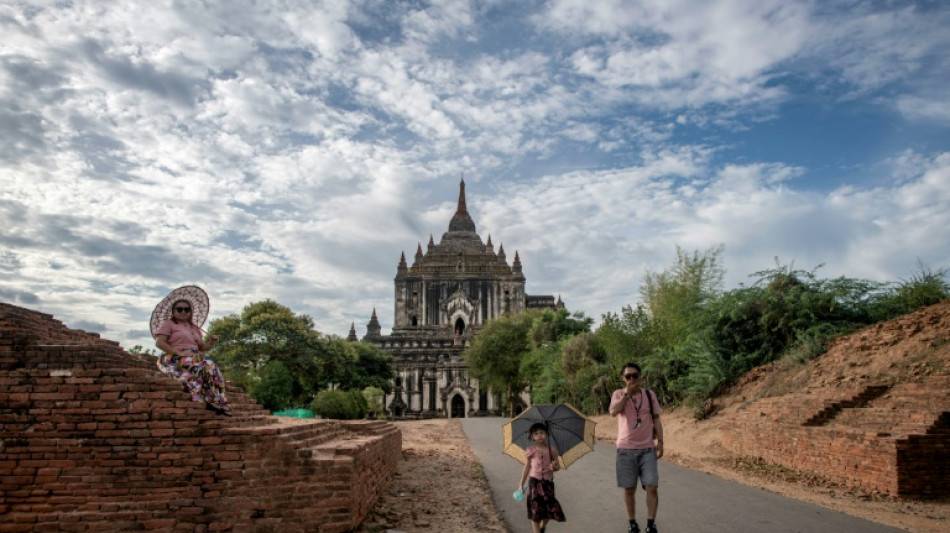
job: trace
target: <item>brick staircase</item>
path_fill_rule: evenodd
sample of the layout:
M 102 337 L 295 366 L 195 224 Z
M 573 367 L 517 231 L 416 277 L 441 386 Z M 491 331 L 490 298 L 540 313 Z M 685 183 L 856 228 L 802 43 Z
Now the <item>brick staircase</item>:
M 223 417 L 191 401 L 182 384 L 156 370 L 153 357 L 125 352 L 118 344 L 93 334 L 67 328 L 50 316 L 0 302 L 0 531 L 126 531 L 147 529 L 173 531 L 349 531 L 363 520 L 394 471 L 402 452 L 399 430 L 384 422 L 319 421 L 294 425 L 281 424 L 239 389 L 228 386 L 229 401 L 235 417 Z
M 805 426 L 821 426 L 826 424 L 843 411 L 847 409 L 853 409 L 867 405 L 870 401 L 884 394 L 890 388 L 885 385 L 868 385 L 860 393 L 848 399 L 836 402 L 827 402 L 826 407 L 811 417 L 802 424 Z
M 822 399 L 815 391 L 811 395 L 793 394 L 754 402 L 723 422 L 724 445 L 736 453 L 765 459 L 793 469 L 813 472 L 846 486 L 903 497 L 942 498 L 950 494 L 950 455 L 946 451 L 950 445 L 950 375 L 924 376 L 917 381 L 900 383 L 893 386 L 874 385 L 832 392 L 836 397 Z

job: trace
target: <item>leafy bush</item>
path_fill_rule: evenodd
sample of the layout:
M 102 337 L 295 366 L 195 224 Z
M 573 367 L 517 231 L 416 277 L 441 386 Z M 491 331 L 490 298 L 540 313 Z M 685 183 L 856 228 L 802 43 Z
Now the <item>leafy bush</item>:
M 707 401 L 744 373 L 758 366 L 783 358 L 800 363 L 822 355 L 830 339 L 883 319 L 889 319 L 950 298 L 945 269 L 933 271 L 921 265 L 919 273 L 895 286 L 854 278 L 819 279 L 815 273 L 783 265 L 753 274 L 758 279 L 753 285 L 719 293 L 717 289 L 721 274 L 717 267 L 720 248 L 714 248 L 704 254 L 686 254 L 677 248 L 677 262 L 671 269 L 647 276 L 641 291 L 645 304 L 634 309 L 625 307 L 621 316 L 607 314 L 595 334 L 608 353 L 605 377 L 608 381 L 624 361 L 638 362 L 643 368 L 646 386 L 653 389 L 663 404 L 690 404 L 704 416 Z M 564 396 L 574 398 L 589 392 L 575 387 L 588 385 L 569 378 Z M 568 367 L 578 367 L 578 361 L 570 360 Z
M 364 396 L 360 391 L 327 390 L 319 392 L 313 402 L 311 408 L 322 418 L 346 420 L 363 419 L 368 411 L 368 405 Z
M 926 306 L 933 305 L 950 298 L 950 284 L 946 281 L 947 269 L 939 269 L 934 271 L 918 260 L 918 273 L 914 274 L 910 279 L 901 281 L 892 287 L 874 302 L 873 312 L 875 320 L 888 320 Z

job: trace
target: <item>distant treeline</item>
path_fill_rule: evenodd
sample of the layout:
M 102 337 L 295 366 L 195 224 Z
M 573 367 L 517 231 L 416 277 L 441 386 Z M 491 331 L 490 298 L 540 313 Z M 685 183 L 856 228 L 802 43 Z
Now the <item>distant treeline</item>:
M 675 264 L 661 272 L 647 272 L 639 290 L 642 304 L 624 307 L 620 313 L 605 313 L 601 323 L 592 333 L 593 320 L 580 312 L 544 310 L 506 316 L 486 323 L 464 355 L 472 375 L 497 392 L 501 401 L 513 408 L 520 390 L 530 389 L 532 403 L 569 402 L 588 413 L 605 413 L 612 391 L 621 386 L 619 368 L 629 360 L 642 365 L 648 385 L 665 405 L 694 405 L 697 416 L 704 416 L 703 404 L 748 370 L 783 357 L 802 363 L 823 353 L 830 339 L 950 298 L 946 269 L 932 270 L 918 261 L 918 272 L 909 279 L 884 283 L 845 277 L 821 279 L 814 270 L 806 271 L 776 262 L 775 268 L 752 274 L 753 284 L 723 291 L 722 246 L 700 252 L 687 253 L 677 247 Z

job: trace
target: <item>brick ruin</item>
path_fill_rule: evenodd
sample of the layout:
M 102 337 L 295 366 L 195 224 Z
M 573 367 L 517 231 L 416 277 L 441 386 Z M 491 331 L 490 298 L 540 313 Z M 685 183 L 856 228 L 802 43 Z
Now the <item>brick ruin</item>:
M 179 382 L 157 371 L 153 357 L 127 353 L 116 343 L 86 332 L 68 329 L 50 316 L 0 302 L 0 532 L 67 531 L 225 531 L 348 532 L 361 523 L 396 470 L 401 454 L 401 433 L 390 423 L 374 421 L 316 421 L 294 425 L 281 424 L 241 391 L 227 388 L 234 417 L 223 417 L 192 401 Z
M 893 386 L 869 386 L 822 398 L 788 397 L 771 398 L 758 401 L 724 423 L 723 445 L 740 455 L 757 457 L 795 470 L 814 473 L 847 487 L 901 497 L 940 498 L 950 494 L 950 412 L 948 408 L 950 385 L 950 376 L 938 376 L 915 383 L 906 383 Z
M 950 495 L 950 331 L 950 301 L 900 318 L 892 323 L 872 326 L 834 347 L 826 355 L 844 362 L 849 374 L 832 376 L 829 367 L 816 369 L 809 380 L 825 380 L 821 387 L 752 402 L 722 422 L 723 445 L 739 455 L 755 457 L 796 470 L 816 474 L 848 488 L 891 496 L 933 499 Z M 890 354 L 886 357 L 875 356 L 886 351 Z M 910 379 L 898 378 L 901 372 Z

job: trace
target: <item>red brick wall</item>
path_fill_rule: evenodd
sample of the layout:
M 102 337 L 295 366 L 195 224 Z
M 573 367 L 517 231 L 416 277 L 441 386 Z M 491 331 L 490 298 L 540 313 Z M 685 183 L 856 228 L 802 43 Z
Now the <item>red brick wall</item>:
M 793 469 L 817 474 L 848 487 L 896 496 L 935 498 L 950 495 L 950 418 L 944 409 L 950 408 L 946 397 L 950 380 L 947 376 L 934 376 L 917 383 L 906 383 L 893 387 L 883 396 L 848 407 L 855 391 L 846 391 L 834 398 L 812 398 L 801 395 L 790 395 L 758 401 L 723 421 L 723 444 L 735 453 L 755 457 Z M 828 418 L 813 422 L 816 415 L 835 402 L 847 405 Z M 818 425 L 805 425 L 807 421 Z
M 228 390 L 235 417 L 226 419 L 192 402 L 179 383 L 157 371 L 151 357 L 127 354 L 117 344 L 86 333 L 67 329 L 49 316 L 0 303 L 0 532 L 29 531 L 284 531 L 343 532 L 360 524 L 395 471 L 401 455 L 401 434 L 392 424 L 372 421 L 320 421 L 297 425 L 281 425 L 239 390 Z

